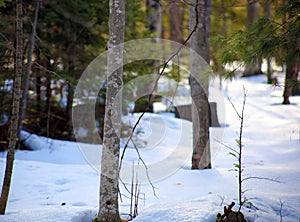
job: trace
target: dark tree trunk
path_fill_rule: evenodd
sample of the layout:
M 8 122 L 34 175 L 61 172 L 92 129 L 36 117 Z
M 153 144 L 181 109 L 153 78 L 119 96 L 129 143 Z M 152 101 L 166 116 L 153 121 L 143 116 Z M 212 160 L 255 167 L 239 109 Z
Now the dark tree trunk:
M 299 4 L 295 4 L 295 3 L 290 5 L 293 6 L 293 10 L 290 10 L 288 14 L 288 20 L 294 20 L 293 24 L 288 24 L 287 28 L 289 33 L 289 37 L 288 48 L 289 50 L 287 58 L 286 69 L 285 84 L 283 96 L 284 97 L 283 104 L 290 104 L 289 97 L 296 93 L 300 91 L 299 87 L 300 87 L 299 79 L 300 63 L 299 53 L 300 49 L 300 41 L 299 34 L 300 22 L 299 15 L 296 13 L 300 10 Z
M 74 81 L 73 81 L 76 77 L 75 73 L 76 71 L 75 67 L 76 59 L 75 61 L 76 51 L 76 46 L 77 36 L 75 30 L 76 29 L 72 23 L 72 22 L 69 21 L 65 23 L 65 28 L 67 33 L 68 39 L 67 51 L 69 55 L 68 58 L 68 62 L 67 71 L 70 77 L 71 77 L 71 81 L 68 82 L 68 88 L 66 114 L 66 130 L 71 137 L 72 127 L 72 121 L 71 123 L 72 117 L 72 110 L 74 94 Z
M 190 13 L 190 17 L 189 26 L 191 31 L 194 28 L 196 23 L 198 28 L 191 38 L 190 46 L 195 52 L 191 51 L 191 73 L 195 74 L 190 76 L 190 80 L 192 103 L 193 131 L 193 146 L 192 165 L 192 169 L 198 169 L 211 168 L 210 144 L 209 139 L 209 132 L 210 118 L 208 96 L 208 89 L 209 77 L 203 73 L 199 73 L 199 69 L 203 68 L 199 62 L 195 53 L 199 54 L 206 62 L 208 65 L 210 60 L 209 44 L 208 40 L 210 25 L 208 4 L 211 2 L 207 0 L 191 0 Z M 196 6 L 198 10 L 194 10 Z
M 51 110 L 52 94 L 52 90 L 51 85 L 52 77 L 50 72 L 48 71 L 47 71 L 46 76 L 46 104 L 45 108 L 44 113 L 47 117 L 46 120 L 47 120 L 45 125 L 43 124 L 44 127 L 46 124 L 46 136 L 48 137 L 50 136 L 50 132 L 51 116 Z M 47 60 L 47 70 L 51 70 L 52 70 L 52 65 L 51 65 L 49 60 Z
M 40 5 L 40 1 L 42 0 L 36 0 L 35 10 L 34 15 L 34 19 L 32 28 L 32 32 L 30 38 L 29 48 L 28 52 L 26 73 L 25 74 L 24 89 L 22 94 L 22 98 L 20 108 L 19 129 L 20 131 L 22 128 L 22 120 L 24 119 L 26 110 L 27 102 L 27 97 L 29 85 L 30 77 L 31 73 L 32 61 L 32 57 L 34 49 L 35 41 L 36 28 L 37 26 L 38 16 Z
M 39 71 L 36 77 L 36 110 L 38 115 L 40 116 L 42 111 L 41 108 L 41 85 L 42 81 L 41 80 L 41 76 L 39 75 Z
M 161 22 L 162 17 L 161 15 L 160 0 L 147 0 L 146 3 L 147 12 L 148 16 L 149 25 L 148 27 L 151 32 L 157 33 L 157 37 L 160 38 L 162 33 Z
M 247 28 L 250 28 L 253 23 L 258 19 L 258 15 L 259 1 L 257 0 L 247 0 Z M 243 73 L 243 76 L 249 76 L 253 75 L 260 74 L 262 73 L 261 68 L 261 61 L 257 61 L 246 65 L 245 69 Z
M 300 63 L 297 61 L 295 61 L 295 62 L 287 64 L 285 79 L 285 84 L 283 96 L 284 97 L 283 104 L 290 104 L 290 102 L 289 97 L 293 95 L 293 89 L 295 88 L 299 90 L 299 87 L 298 74 L 300 70 Z
M 23 58 L 23 44 L 22 40 L 23 32 L 22 0 L 17 0 L 16 3 L 16 55 L 15 78 L 13 92 L 13 98 L 12 109 L 9 141 L 5 172 L 0 200 L 0 214 L 5 214 L 8 199 L 10 188 L 13 169 L 15 148 L 16 148 L 18 141 L 18 124 L 20 103 L 21 93 L 22 66 Z
M 269 56 L 267 59 L 267 81 L 270 85 L 271 84 L 273 83 L 272 72 L 271 63 L 271 59 Z M 271 18 L 271 1 L 269 0 L 267 1 L 263 4 L 264 16 L 269 19 Z
M 170 23 L 170 40 L 180 43 L 183 43 L 184 40 L 183 35 L 183 27 L 184 29 L 183 22 L 184 21 L 183 18 L 184 14 L 183 7 L 181 7 L 181 2 L 179 1 L 171 1 L 169 5 Z
M 71 137 L 72 127 L 72 110 L 74 94 L 74 87 L 72 83 L 70 82 L 68 82 L 67 106 L 66 109 L 66 129 L 70 135 Z M 74 55 L 75 54 L 71 53 L 69 59 L 69 63 L 68 68 L 69 74 L 72 79 L 75 78 L 75 73 L 74 75 L 75 69 Z

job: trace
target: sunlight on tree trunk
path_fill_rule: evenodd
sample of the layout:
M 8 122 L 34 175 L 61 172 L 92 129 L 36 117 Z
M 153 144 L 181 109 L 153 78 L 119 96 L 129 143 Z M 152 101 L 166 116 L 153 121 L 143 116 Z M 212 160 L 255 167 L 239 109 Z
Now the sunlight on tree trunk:
M 209 77 L 202 74 L 204 73 L 199 74 L 199 70 L 201 70 L 201 64 L 198 64 L 194 54 L 191 50 L 191 73 L 198 74 L 200 79 L 197 79 L 190 75 L 190 81 L 192 101 L 193 130 L 193 146 L 192 169 L 196 169 L 211 168 L 211 161 L 209 137 L 209 132 L 210 118 L 208 96 L 208 89 Z M 191 38 L 190 47 L 198 54 L 209 64 L 210 57 L 208 40 L 209 30 L 209 11 L 207 11 L 208 0 L 191 0 L 190 13 L 190 19 L 189 23 L 190 31 L 198 23 L 196 31 Z
M 101 171 L 100 192 L 99 205 L 100 205 L 97 219 L 100 221 L 104 221 L 119 222 L 120 220 L 118 200 L 118 195 L 119 189 L 118 185 L 119 181 L 119 172 L 120 138 L 122 96 L 119 90 L 122 90 L 123 81 L 122 77 L 123 71 L 123 48 L 117 45 L 124 42 L 125 12 L 125 0 L 110 0 L 109 36 L 107 70 L 108 70 L 106 98 L 106 105 L 104 125 L 103 146 L 102 154 Z M 114 71 L 114 69 L 118 64 L 118 69 Z
M 23 34 L 22 7 L 22 0 L 17 0 L 16 3 L 16 46 L 16 61 L 15 74 L 13 99 L 11 119 L 10 133 L 8 149 L 5 172 L 0 200 L 0 214 L 5 214 L 8 199 L 10 188 L 14 162 L 14 157 L 15 149 L 17 145 L 18 141 L 18 129 L 19 111 L 19 107 L 21 95 L 21 80 L 22 76 L 23 46 L 22 38 Z

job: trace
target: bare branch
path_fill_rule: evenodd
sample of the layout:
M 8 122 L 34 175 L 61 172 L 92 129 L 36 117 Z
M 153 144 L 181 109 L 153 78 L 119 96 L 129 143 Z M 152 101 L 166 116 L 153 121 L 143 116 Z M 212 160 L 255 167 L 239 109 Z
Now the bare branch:
M 226 144 L 218 140 L 214 140 L 216 141 L 223 146 L 236 154 L 239 155 L 239 152 L 233 148 Z
M 198 0 L 197 1 L 197 2 L 194 8 L 195 8 L 196 20 L 195 27 L 194 25 L 193 29 L 185 40 L 173 54 L 165 61 L 159 74 L 155 80 L 153 89 L 152 90 L 148 100 L 148 106 L 149 108 L 151 103 L 154 98 L 154 93 L 157 88 L 158 83 L 160 79 L 164 74 L 166 68 L 169 63 L 174 57 L 178 56 L 183 47 L 185 46 L 192 36 L 196 31 L 199 23 L 198 13 L 198 9 L 197 4 L 198 6 Z M 146 111 L 143 111 L 139 117 L 134 125 L 125 145 L 121 156 L 120 164 L 119 169 L 119 173 L 122 166 L 122 162 L 129 143 L 131 141 L 133 142 L 132 137 L 136 129 L 144 115 L 145 115 Z M 149 176 L 148 171 L 148 169 L 145 163 L 142 159 L 135 144 L 133 143 L 136 151 L 137 151 L 139 158 L 142 162 L 146 170 L 147 177 L 152 187 L 154 195 L 157 197 L 155 192 L 155 188 L 152 183 Z
M 265 180 L 278 183 L 283 183 L 281 181 L 274 179 L 265 177 L 251 176 L 252 177 L 247 177 L 242 179 L 241 182 L 248 181 L 246 180 L 252 179 Z

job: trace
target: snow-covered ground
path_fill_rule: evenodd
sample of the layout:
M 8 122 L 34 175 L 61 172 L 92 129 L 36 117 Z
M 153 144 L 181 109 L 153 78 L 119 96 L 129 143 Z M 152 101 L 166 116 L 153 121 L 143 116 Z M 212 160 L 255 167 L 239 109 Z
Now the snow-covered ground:
M 277 221 L 290 222 L 299 222 L 300 216 L 300 97 L 292 97 L 290 106 L 281 105 L 283 88 L 266 85 L 266 76 L 260 76 L 237 79 L 231 82 L 224 83 L 222 94 L 224 104 L 219 105 L 219 114 L 225 117 L 219 119 L 223 127 L 211 129 L 212 169 L 206 170 L 190 170 L 190 162 L 192 131 L 190 122 L 183 120 L 175 119 L 170 113 L 152 114 L 147 114 L 140 125 L 140 130 L 145 132 L 139 136 L 139 144 L 146 147 L 140 149 L 140 154 L 149 165 L 149 174 L 155 187 L 157 197 L 153 195 L 152 188 L 144 177 L 142 164 L 139 165 L 140 173 L 141 193 L 140 197 L 144 199 L 139 201 L 139 214 L 134 222 L 167 221 L 214 222 L 216 214 L 223 211 L 223 206 L 235 201 L 237 197 L 237 190 L 236 173 L 230 170 L 235 162 L 234 158 L 228 154 L 229 150 L 220 144 L 220 142 L 232 147 L 236 147 L 235 142 L 239 128 L 239 120 L 226 97 L 230 97 L 237 110 L 241 109 L 243 98 L 243 85 L 247 92 L 244 134 L 243 138 L 244 150 L 243 160 L 245 168 L 244 176 L 274 179 L 280 181 L 280 183 L 259 179 L 252 179 L 244 182 L 244 189 L 248 189 L 245 195 L 255 207 L 243 210 L 249 221 L 273 222 Z M 98 208 L 99 173 L 97 162 L 100 158 L 101 147 L 96 145 L 80 144 L 65 141 L 51 140 L 32 135 L 26 140 L 37 150 L 33 151 L 17 151 L 11 190 L 6 215 L 0 217 L 0 221 L 7 222 L 53 222 L 80 222 L 90 221 L 96 216 Z M 130 181 L 131 164 L 134 160 L 137 164 L 137 156 L 134 149 L 128 148 L 124 161 L 125 172 L 122 174 L 124 181 Z M 120 204 L 120 209 L 124 219 L 129 212 L 130 201 L 124 187 L 120 185 L 122 193 L 126 196 Z M 0 167 L 1 185 L 4 171 L 6 153 L 0 153 Z M 126 119 L 131 123 L 138 117 L 134 115 Z M 211 88 L 218 87 L 219 83 L 214 82 Z M 279 79 L 282 84 L 283 79 L 281 75 Z M 212 100 L 219 99 L 212 96 Z

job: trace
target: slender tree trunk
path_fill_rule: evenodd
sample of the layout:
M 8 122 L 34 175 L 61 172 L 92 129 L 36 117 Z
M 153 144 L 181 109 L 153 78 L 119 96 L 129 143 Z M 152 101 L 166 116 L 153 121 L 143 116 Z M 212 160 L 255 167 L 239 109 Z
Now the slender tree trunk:
M 123 48 L 118 45 L 124 42 L 125 14 L 125 0 L 110 0 L 109 34 L 108 51 L 108 73 L 106 97 L 106 104 L 104 126 L 103 144 L 101 168 L 100 193 L 99 204 L 100 205 L 98 215 L 97 217 L 99 221 L 119 222 L 120 220 L 118 200 L 119 184 L 119 172 L 120 138 L 121 119 L 122 97 L 121 93 L 123 82 L 122 76 L 123 74 Z M 116 70 L 113 69 L 118 63 L 121 67 Z
M 36 101 L 35 105 L 36 109 L 36 112 L 38 116 L 37 123 L 39 126 L 41 123 L 42 116 L 41 113 L 42 115 L 41 100 L 41 85 L 42 81 L 41 80 L 40 71 L 38 71 L 36 78 Z M 41 129 L 39 128 L 35 131 L 38 135 L 41 131 Z
M 52 95 L 52 91 L 51 84 L 52 78 L 51 73 L 47 71 L 46 74 L 46 102 L 45 107 L 43 113 L 43 120 L 41 126 L 47 127 L 45 129 L 46 133 L 46 137 L 50 137 L 50 133 L 51 117 L 51 111 Z M 46 63 L 47 70 L 52 70 L 52 66 L 49 59 L 48 60 L 47 58 Z
M 161 4 L 161 0 L 147 0 L 146 2 L 147 14 L 147 18 L 149 23 L 148 28 L 152 33 L 156 33 L 156 38 L 161 38 L 162 34 L 162 15 Z M 152 96 L 150 95 L 146 95 L 141 98 L 135 101 L 134 113 L 135 112 L 141 112 L 145 111 L 149 112 L 153 112 L 153 98 L 152 100 L 148 99 Z M 153 85 L 146 82 L 142 82 L 142 87 L 139 87 L 137 91 L 137 95 L 141 95 L 141 93 L 146 91 L 151 92 L 152 88 L 153 90 Z M 154 67 L 152 68 L 158 67 L 158 62 L 156 61 L 149 61 L 148 65 Z M 159 39 L 154 40 L 159 42 Z
M 66 130 L 70 133 L 70 137 L 71 137 L 72 125 L 72 120 L 71 122 L 72 116 L 72 111 L 74 95 L 74 87 L 72 83 L 70 82 L 68 82 L 68 93 L 67 98 L 66 117 Z M 70 76 L 73 80 L 75 77 L 75 59 L 74 54 L 71 49 L 70 57 L 69 55 L 68 60 L 69 58 L 68 71 Z
M 75 59 L 76 53 L 75 49 L 76 45 L 77 37 L 74 26 L 73 27 L 72 22 L 69 21 L 65 23 L 65 28 L 68 36 L 68 40 L 67 51 L 69 53 L 67 71 L 72 80 L 74 80 L 76 76 L 75 73 Z M 68 84 L 67 106 L 66 109 L 66 129 L 70 134 L 71 137 L 72 128 L 72 124 L 71 122 L 72 116 L 72 110 L 74 94 L 74 88 L 73 83 L 69 81 Z
M 24 119 L 26 110 L 27 101 L 27 97 L 31 72 L 32 62 L 32 57 L 34 49 L 35 41 L 36 30 L 38 18 L 38 16 L 40 5 L 40 1 L 42 0 L 36 0 L 35 10 L 34 15 L 34 19 L 32 29 L 32 33 L 31 33 L 29 46 L 27 67 L 26 69 L 24 85 L 24 89 L 22 94 L 20 118 L 19 119 L 19 130 L 23 129 L 22 128 L 22 120 Z
M 196 76 L 190 75 L 190 81 L 192 101 L 193 132 L 193 146 L 192 169 L 196 169 L 211 168 L 211 161 L 210 150 L 209 135 L 210 115 L 208 97 L 208 89 L 209 77 L 199 72 L 201 65 L 192 51 L 191 52 L 191 72 Z M 198 22 L 197 29 L 191 39 L 190 47 L 198 54 L 209 64 L 210 58 L 208 37 L 209 33 L 209 25 L 210 20 L 206 17 L 209 16 L 208 3 L 210 1 L 204 0 L 191 0 L 189 26 L 191 31 Z
M 170 23 L 170 40 L 180 43 L 183 43 L 184 40 L 183 35 L 183 26 L 182 21 L 183 21 L 182 17 L 185 15 L 181 13 L 184 11 L 182 11 L 180 5 L 182 3 L 175 1 L 171 1 L 169 5 Z
M 272 84 L 273 81 L 272 76 L 271 59 L 269 56 L 267 59 L 267 80 L 269 84 Z M 271 15 L 271 1 L 269 0 L 265 2 L 263 6 L 264 12 L 264 16 L 269 19 L 270 19 Z
M 21 93 L 22 66 L 23 58 L 23 44 L 22 40 L 23 32 L 22 0 L 17 0 L 16 3 L 16 46 L 16 59 L 14 88 L 12 109 L 11 120 L 10 133 L 8 151 L 7 155 L 5 172 L 0 200 L 0 214 L 5 214 L 9 193 L 10 189 L 12 172 L 13 172 L 14 158 L 15 149 L 17 145 L 18 135 L 18 124 L 20 103 Z
M 247 28 L 250 28 L 253 23 L 258 19 L 258 15 L 259 1 L 257 0 L 247 0 Z M 243 73 L 243 76 L 249 76 L 262 73 L 261 68 L 261 61 L 257 61 L 259 62 L 254 62 L 246 65 L 245 70 Z
M 162 32 L 162 19 L 160 3 L 161 0 L 148 0 L 146 1 L 146 5 L 147 11 L 149 24 L 148 27 L 151 32 L 156 32 L 158 38 L 161 38 Z
M 222 33 L 224 36 L 225 38 L 227 35 L 227 18 L 226 14 L 227 10 L 225 4 L 225 0 L 222 0 L 222 19 L 223 17 L 222 22 Z

